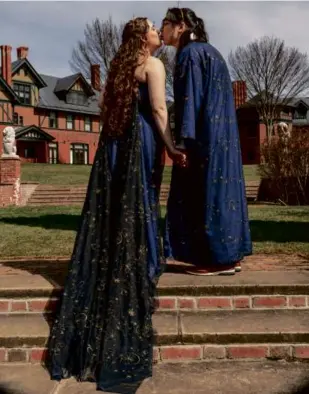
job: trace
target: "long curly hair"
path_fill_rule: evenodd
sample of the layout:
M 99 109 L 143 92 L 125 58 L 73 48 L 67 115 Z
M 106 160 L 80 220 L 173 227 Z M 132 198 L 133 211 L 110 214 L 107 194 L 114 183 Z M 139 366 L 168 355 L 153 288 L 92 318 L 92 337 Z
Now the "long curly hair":
M 140 17 L 131 20 L 125 25 L 122 36 L 122 42 L 114 58 L 111 63 L 106 82 L 103 101 L 103 106 L 101 114 L 103 125 L 102 133 L 113 137 L 122 135 L 130 123 L 132 116 L 132 106 L 133 100 L 138 96 L 138 82 L 135 76 L 135 70 L 139 63 L 139 56 L 144 53 L 146 35 L 149 29 L 148 19 L 144 17 Z

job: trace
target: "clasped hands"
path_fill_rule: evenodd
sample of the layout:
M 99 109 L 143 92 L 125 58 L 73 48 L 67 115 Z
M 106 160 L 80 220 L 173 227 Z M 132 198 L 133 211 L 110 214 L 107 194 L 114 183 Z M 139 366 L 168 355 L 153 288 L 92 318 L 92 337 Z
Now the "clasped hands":
M 187 167 L 188 165 L 188 159 L 186 150 L 184 146 L 182 145 L 179 145 L 175 146 L 174 148 L 174 146 L 169 149 L 168 150 L 168 154 L 171 159 L 175 165 L 179 166 L 183 168 Z

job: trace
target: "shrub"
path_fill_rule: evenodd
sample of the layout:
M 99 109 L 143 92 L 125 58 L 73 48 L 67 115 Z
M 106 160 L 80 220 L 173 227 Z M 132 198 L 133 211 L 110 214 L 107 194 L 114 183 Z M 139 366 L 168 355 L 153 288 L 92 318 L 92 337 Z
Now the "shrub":
M 261 151 L 262 163 L 259 167 L 259 172 L 262 178 L 266 178 L 268 185 L 272 190 L 272 197 L 282 201 L 287 204 L 291 204 L 304 205 L 309 204 L 309 133 L 308 129 L 302 128 L 293 129 L 291 136 L 285 136 L 273 137 L 261 146 Z

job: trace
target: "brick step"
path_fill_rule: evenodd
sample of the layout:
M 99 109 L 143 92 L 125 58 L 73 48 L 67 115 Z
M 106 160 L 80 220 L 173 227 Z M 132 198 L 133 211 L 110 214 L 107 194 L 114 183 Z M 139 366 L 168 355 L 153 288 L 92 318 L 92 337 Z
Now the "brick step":
M 58 201 L 52 201 L 54 202 L 46 201 L 31 201 L 26 204 L 29 206 L 55 206 L 80 205 L 84 202 L 84 200 L 74 201 L 69 200 L 63 201 L 64 200 L 60 200 Z M 167 203 L 167 201 L 165 200 L 160 200 L 160 204 L 161 206 L 165 206 Z
M 34 192 L 33 195 L 38 196 L 54 196 L 62 195 L 60 196 L 67 195 L 80 195 L 84 196 L 86 195 L 86 191 L 77 191 L 73 190 L 63 191 L 50 190 L 50 191 L 45 190 L 43 191 Z
M 64 194 L 68 194 L 67 193 L 73 194 L 76 193 L 81 194 L 85 194 L 87 190 L 85 189 L 50 189 L 46 190 L 37 190 L 33 193 L 35 194 L 42 195 Z M 165 188 L 167 189 L 161 189 L 161 194 L 166 194 L 169 192 L 169 188 Z
M 56 202 L 64 200 L 73 201 L 84 201 L 85 197 L 85 196 L 64 195 L 62 196 L 58 195 L 60 196 L 36 196 L 31 198 L 30 202 Z
M 86 194 L 86 189 L 56 189 L 44 190 L 40 190 L 36 189 L 33 194 L 41 195 L 45 195 L 62 194 L 71 194 L 75 193 L 82 194 Z
M 36 203 L 34 204 L 43 202 L 50 203 L 65 201 L 70 201 L 75 202 L 73 201 L 82 202 L 85 200 L 85 196 L 72 196 L 66 195 L 64 196 L 53 196 L 47 197 L 49 196 L 40 197 L 42 196 L 37 196 L 33 197 L 28 200 L 28 204 L 34 203 Z
M 252 311 L 226 311 L 188 312 L 156 312 L 153 318 L 153 322 L 156 334 L 155 339 L 155 358 L 160 361 L 178 360 L 199 360 L 213 358 L 238 358 L 253 359 L 270 358 L 290 360 L 309 360 L 309 311 L 286 310 L 278 311 Z M 38 362 L 42 360 L 49 336 L 51 321 L 39 314 L 23 315 L 0 316 L 0 360 L 4 362 L 25 361 Z
M 69 188 L 67 190 L 63 189 L 56 189 L 49 188 L 41 190 L 43 189 L 36 190 L 33 194 L 29 199 L 27 204 L 31 206 L 45 206 L 70 205 L 77 205 L 83 203 L 86 195 L 86 190 L 82 190 L 78 189 L 76 190 Z M 168 187 L 166 190 L 162 190 L 160 197 L 160 202 L 162 205 L 166 205 L 166 201 L 168 197 Z
M 159 280 L 156 303 L 159 311 L 177 311 L 230 310 L 265 310 L 270 309 L 309 310 L 309 275 L 308 271 L 277 272 L 245 272 L 229 277 L 201 277 L 191 276 L 181 273 L 180 267 L 178 267 L 179 272 L 166 272 Z M 58 306 L 62 292 L 68 264 L 63 263 L 53 268 L 45 264 L 39 269 L 28 268 L 32 275 L 19 273 L 18 269 L 11 269 L 9 274 L 0 276 L 0 313 L 4 314 L 29 313 L 54 313 Z M 172 265 L 168 267 L 170 271 L 176 270 Z
M 85 200 L 86 194 L 78 193 L 51 193 L 49 194 L 37 194 L 33 195 L 30 199 L 32 201 L 48 200 L 63 199 L 72 199 L 77 198 L 83 201 Z M 165 197 L 167 197 L 167 195 L 162 194 L 161 193 L 160 198 Z
M 84 193 L 87 189 L 87 187 L 86 185 L 82 186 L 61 186 L 51 185 L 49 186 L 47 185 L 43 187 L 41 185 L 36 188 L 36 192 L 42 192 L 61 191 L 84 191 Z
M 156 297 L 156 305 L 158 311 L 185 311 L 242 310 L 283 310 L 309 310 L 309 305 L 308 296 L 302 295 L 289 296 L 285 295 L 254 295 L 249 296 L 208 296 L 194 297 L 160 296 Z M 60 299 L 62 291 L 54 291 L 54 295 L 50 297 L 39 296 L 33 297 L 12 297 L 0 298 L 0 314 L 35 313 L 54 314 L 58 308 L 60 303 Z
M 39 185 L 28 201 L 28 205 L 42 205 L 46 206 L 48 205 L 52 206 L 57 205 L 65 205 L 68 203 L 73 205 L 79 203 L 83 203 L 86 193 L 87 189 L 86 185 L 75 186 L 69 187 L 70 186 L 54 185 Z M 252 201 L 256 200 L 258 194 L 259 182 L 255 182 L 246 184 L 246 194 L 248 201 Z M 161 187 L 160 198 L 160 202 L 162 205 L 166 205 L 169 193 L 170 184 L 163 184 Z M 59 200 L 66 200 L 66 203 L 64 203 Z
M 61 187 L 52 186 L 44 188 L 38 187 L 37 188 L 34 193 L 37 194 L 59 193 L 86 193 L 87 189 L 87 187 Z M 168 185 L 162 185 L 161 188 L 161 193 L 168 193 L 170 188 Z
M 32 194 L 38 195 L 42 195 L 65 194 L 69 193 L 70 194 L 78 193 L 76 194 L 86 194 L 87 189 L 58 189 L 54 188 L 56 189 L 38 189 Z M 253 193 L 257 193 L 258 191 L 258 187 L 247 187 L 246 190 L 247 194 Z M 168 195 L 169 193 L 169 187 L 165 187 L 167 188 L 161 188 L 160 193 L 161 194 Z
M 67 201 L 63 202 L 63 201 L 61 202 L 51 202 L 53 203 L 47 202 L 34 202 L 27 203 L 28 206 L 32 206 L 33 207 L 38 206 L 36 207 L 43 206 L 56 206 L 54 207 L 61 206 L 79 206 L 83 203 L 81 202 L 73 202 Z

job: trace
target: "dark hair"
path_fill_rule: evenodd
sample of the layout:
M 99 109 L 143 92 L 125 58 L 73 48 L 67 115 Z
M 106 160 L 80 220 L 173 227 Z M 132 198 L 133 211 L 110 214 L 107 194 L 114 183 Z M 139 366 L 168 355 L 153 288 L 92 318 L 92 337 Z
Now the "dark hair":
M 168 21 L 176 25 L 184 22 L 188 28 L 181 36 L 179 45 L 178 52 L 185 46 L 192 41 L 190 36 L 192 32 L 196 37 L 195 41 L 200 42 L 208 42 L 209 38 L 208 34 L 205 29 L 204 21 L 196 15 L 194 11 L 189 8 L 169 8 L 165 17 L 163 21 Z
M 122 36 L 122 42 L 115 56 L 111 62 L 108 74 L 104 93 L 103 106 L 101 116 L 103 123 L 103 127 L 102 132 L 109 136 L 118 136 L 122 135 L 130 123 L 132 116 L 132 104 L 138 93 L 138 82 L 135 76 L 135 70 L 139 63 L 139 57 L 144 48 L 144 43 L 146 35 L 149 29 L 148 18 L 136 18 L 131 20 L 125 25 Z

